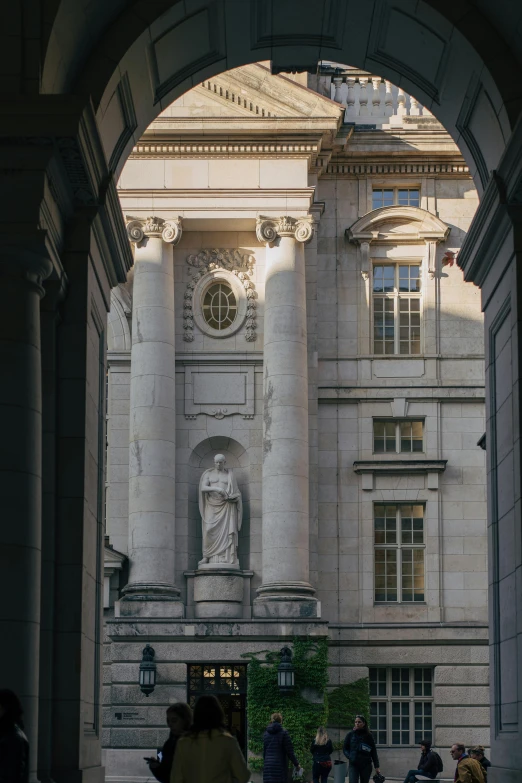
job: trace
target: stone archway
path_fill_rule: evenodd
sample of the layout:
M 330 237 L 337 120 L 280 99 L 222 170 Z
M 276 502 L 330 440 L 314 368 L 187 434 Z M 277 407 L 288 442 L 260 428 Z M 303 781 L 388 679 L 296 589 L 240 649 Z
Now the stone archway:
M 467 160 L 483 199 L 459 259 L 465 275 L 483 288 L 491 379 L 491 413 L 489 423 L 492 551 L 493 719 L 496 752 L 510 767 L 504 780 L 514 780 L 522 764 L 520 707 L 514 685 L 520 650 L 515 610 L 522 597 L 512 588 L 522 556 L 510 543 L 511 530 L 519 528 L 519 431 L 504 416 L 497 386 L 514 386 L 508 397 L 518 423 L 519 259 L 520 202 L 522 190 L 520 100 L 521 73 L 513 36 L 517 26 L 508 2 L 498 1 L 490 15 L 469 4 L 377 0 L 355 6 L 333 0 L 253 0 L 249 3 L 224 0 L 92 3 L 82 12 L 74 0 L 63 0 L 42 12 L 42 34 L 23 24 L 19 59 L 7 72 L 4 111 L 11 113 L 3 128 L 7 167 L 3 271 L 16 281 L 2 311 L 1 334 L 7 336 L 5 354 L 10 370 L 3 389 L 7 441 L 18 444 L 6 463 L 4 498 L 12 515 L 21 510 L 12 494 L 13 474 L 20 480 L 17 495 L 36 499 L 5 539 L 6 564 L 14 562 L 9 553 L 20 555 L 15 575 L 26 587 L 22 602 L 8 606 L 1 618 L 21 652 L 14 664 L 7 648 L 4 668 L 24 691 L 31 738 L 36 745 L 38 698 L 53 717 L 66 749 L 54 769 L 54 780 L 65 780 L 71 771 L 91 769 L 91 779 L 102 773 L 98 758 L 97 681 L 86 683 L 85 666 L 95 661 L 101 642 L 92 607 L 100 590 L 97 581 L 102 475 L 99 462 L 103 428 L 103 349 L 110 288 L 124 280 L 131 261 L 113 183 L 138 136 L 166 105 L 205 77 L 254 61 L 270 59 L 276 72 L 314 66 L 320 58 L 344 62 L 374 71 L 400 85 L 430 109 L 454 137 Z M 45 408 L 58 412 L 58 421 L 44 413 L 46 461 L 59 467 L 42 481 L 51 503 L 41 511 L 38 502 L 42 459 L 38 447 L 41 416 L 37 295 L 45 293 L 40 282 L 47 274 L 53 282 L 44 286 L 54 314 L 60 305 L 63 319 L 57 343 L 54 318 L 49 318 L 44 368 L 55 380 L 46 390 Z M 37 579 L 42 519 L 47 532 L 42 558 L 55 573 L 60 602 L 54 607 L 54 626 L 43 629 L 56 640 L 40 662 L 40 676 L 55 669 L 61 680 L 38 696 L 38 628 L 40 620 Z M 24 152 L 28 170 L 12 168 L 11 146 Z M 13 354 L 32 356 L 34 372 L 11 362 Z M 19 395 L 32 384 L 36 399 Z M 4 568 L 8 596 L 14 579 Z M 70 291 L 62 305 L 64 282 L 68 278 Z M 507 354 L 511 377 L 502 369 Z
M 71 13 L 72 0 L 61 1 L 48 42 L 42 82 L 43 93 L 76 91 L 92 96 L 107 158 L 115 171 L 119 172 L 134 141 L 161 110 L 200 80 L 253 61 L 271 60 L 274 71 L 314 69 L 319 59 L 328 59 L 373 71 L 399 85 L 432 111 L 456 140 L 469 163 L 479 189 L 485 188 L 488 170 L 495 168 L 516 119 L 518 108 L 513 92 L 516 65 L 504 51 L 504 71 L 500 65 L 498 39 L 487 20 L 471 7 L 462 15 L 437 0 L 413 5 L 409 3 L 371 2 L 352 9 L 346 3 L 282 0 L 276 10 L 268 0 L 240 3 L 230 0 L 189 4 L 161 2 L 146 10 L 140 6 L 90 9 L 98 18 L 92 47 L 84 52 L 84 63 L 74 49 L 81 37 L 80 23 Z M 65 35 L 64 20 L 77 24 L 76 30 Z M 508 67 L 513 80 L 505 80 Z

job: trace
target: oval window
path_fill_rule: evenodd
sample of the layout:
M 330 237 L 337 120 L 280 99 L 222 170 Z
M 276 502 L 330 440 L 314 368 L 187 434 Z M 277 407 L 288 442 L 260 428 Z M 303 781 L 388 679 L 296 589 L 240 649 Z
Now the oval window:
M 236 297 L 230 285 L 222 281 L 211 284 L 206 291 L 203 300 L 203 315 L 206 322 L 210 327 L 218 331 L 226 329 L 233 324 L 237 316 L 237 302 Z

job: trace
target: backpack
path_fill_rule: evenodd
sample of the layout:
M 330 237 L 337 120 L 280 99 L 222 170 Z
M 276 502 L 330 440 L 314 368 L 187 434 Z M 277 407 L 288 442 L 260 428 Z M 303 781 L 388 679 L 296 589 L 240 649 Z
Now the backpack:
M 435 751 L 431 751 L 435 757 L 436 761 L 437 770 L 437 774 L 443 771 L 443 763 L 441 758 L 439 754 Z

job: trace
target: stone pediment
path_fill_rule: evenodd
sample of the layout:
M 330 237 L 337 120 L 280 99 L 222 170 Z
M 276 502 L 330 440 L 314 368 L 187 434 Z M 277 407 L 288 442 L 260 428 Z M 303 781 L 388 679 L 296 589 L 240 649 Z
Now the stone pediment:
M 168 118 L 197 117 L 237 117 L 261 118 L 265 117 L 298 118 L 326 117 L 341 122 L 344 110 L 335 102 L 281 75 L 274 75 L 264 66 L 256 63 L 228 71 L 206 80 L 169 106 L 160 116 L 159 120 Z
M 104 568 L 107 569 L 120 570 L 127 559 L 126 555 L 113 548 L 108 541 L 109 536 L 106 536 L 104 546 Z
M 382 207 L 372 211 L 358 220 L 345 232 L 348 239 L 356 243 L 382 242 L 421 243 L 428 241 L 441 241 L 447 237 L 451 228 L 436 216 L 418 207 L 400 206 L 393 206 L 389 207 Z

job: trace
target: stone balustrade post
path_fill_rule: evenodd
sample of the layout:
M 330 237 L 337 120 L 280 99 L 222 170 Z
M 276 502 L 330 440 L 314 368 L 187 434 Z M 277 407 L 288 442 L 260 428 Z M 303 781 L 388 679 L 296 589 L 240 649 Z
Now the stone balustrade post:
M 40 317 L 40 300 L 44 294 L 43 282 L 51 273 L 52 265 L 38 239 L 34 250 L 29 250 L 24 239 L 19 238 L 11 245 L 5 242 L 0 261 L 0 284 L 3 296 L 0 311 L 0 350 L 3 372 L 0 387 L 0 410 L 2 421 L 2 446 L 0 450 L 0 493 L 2 500 L 2 524 L 0 528 L 0 637 L 3 643 L 0 658 L 0 687 L 13 689 L 21 699 L 30 747 L 29 779 L 35 782 L 38 745 L 39 660 L 40 646 L 40 609 L 42 485 L 42 395 Z
M 309 506 L 308 381 L 306 295 L 304 243 L 313 237 L 313 221 L 311 217 L 294 218 L 285 216 L 278 219 L 257 218 L 257 238 L 266 244 L 264 367 L 264 405 L 262 486 L 263 519 L 262 524 L 263 580 L 254 603 L 254 615 L 258 617 L 317 617 L 317 602 L 314 596 L 315 591 L 309 582 Z
M 175 334 L 174 307 L 174 269 L 171 245 L 176 245 L 181 237 L 181 219 L 166 221 L 156 217 L 144 219 L 128 219 L 127 230 L 130 241 L 135 244 L 131 364 L 129 455 L 129 582 L 123 591 L 121 614 L 128 615 L 183 617 L 179 588 L 175 585 Z

